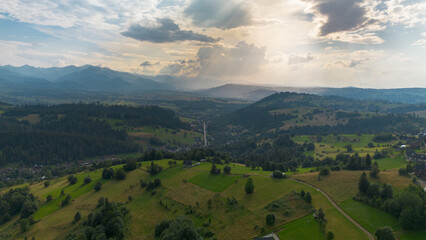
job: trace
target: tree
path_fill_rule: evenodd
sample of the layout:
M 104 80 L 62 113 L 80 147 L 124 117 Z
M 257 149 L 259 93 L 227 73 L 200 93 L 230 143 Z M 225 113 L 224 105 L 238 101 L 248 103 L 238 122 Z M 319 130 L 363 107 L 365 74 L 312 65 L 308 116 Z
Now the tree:
M 125 165 L 124 164 L 123 169 L 127 172 L 131 171 L 137 168 L 137 163 L 135 159 L 129 159 Z
M 266 219 L 266 223 L 271 226 L 274 225 L 275 221 L 275 216 L 272 212 L 271 214 L 267 214 Z
M 376 230 L 375 235 L 377 238 L 377 240 L 395 240 L 395 236 L 393 234 L 393 230 L 389 227 L 383 227 Z
M 45 181 L 44 184 L 45 189 L 46 188 L 50 185 L 50 181 Z
M 21 219 L 20 222 L 20 228 L 22 233 L 26 232 L 27 231 L 28 231 L 30 225 L 29 221 L 25 218 L 26 219 Z
M 366 193 L 369 198 L 373 198 L 374 199 L 378 197 L 380 193 L 379 190 L 380 192 L 380 186 L 376 183 L 372 183 L 371 185 L 370 183 L 369 189 L 368 187 L 367 193 Z
M 32 200 L 28 199 L 23 203 L 22 208 L 20 213 L 20 217 L 23 218 L 27 218 L 33 214 L 37 211 L 38 207 L 37 203 L 34 201 L 30 201 Z
M 46 198 L 46 202 L 50 202 L 52 200 L 52 196 L 50 193 Z
M 249 177 L 246 182 L 245 186 L 245 190 L 247 194 L 250 194 L 254 192 L 254 186 L 253 181 L 251 177 Z
M 372 166 L 370 172 L 370 176 L 374 178 L 377 178 L 380 171 L 378 166 L 378 162 L 376 161 L 375 161 Z
M 84 179 L 84 183 L 85 185 L 90 183 L 91 181 L 92 183 L 92 180 L 89 175 Z
M 81 213 L 78 211 L 74 216 L 73 224 L 78 223 L 76 222 L 80 221 L 81 217 Z
M 171 160 L 169 161 L 168 162 L 169 167 L 172 167 L 174 165 L 174 161 Z
M 359 180 L 358 185 L 358 186 L 360 193 L 365 194 L 366 194 L 370 185 L 370 184 L 366 176 L 366 174 L 367 173 L 363 172 Z
M 334 233 L 330 231 L 328 232 L 327 233 L 327 240 L 333 240 L 334 238 Z
M 119 168 L 115 173 L 114 178 L 118 180 L 124 180 L 126 178 L 126 174 L 123 168 Z
M 94 190 L 96 191 L 100 191 L 100 190 L 102 186 L 102 182 L 100 181 L 98 181 L 94 186 Z
M 325 214 L 323 210 L 321 209 L 323 208 L 319 208 L 316 212 L 316 219 L 321 222 L 322 222 L 326 221 L 325 216 Z
M 62 199 L 61 206 L 63 207 L 69 204 L 69 203 L 71 199 L 71 197 L 68 193 L 66 197 L 63 201 Z
M 306 192 L 305 197 L 304 198 L 306 202 L 310 204 L 312 202 L 312 198 L 310 192 Z
M 157 178 L 155 178 L 153 182 L 155 188 L 161 186 L 161 180 Z
M 421 224 L 421 215 L 410 206 L 409 206 L 402 210 L 402 211 L 399 217 L 399 221 L 404 230 L 409 230 L 416 229 L 419 225 L 420 222 Z
M 67 179 L 68 179 L 69 184 L 72 185 L 76 183 L 77 183 L 78 179 L 73 175 L 69 175 Z
M 305 196 L 305 191 L 302 189 L 300 193 L 301 197 L 304 198 Z
M 104 168 L 102 174 L 102 178 L 108 180 L 112 178 L 113 177 L 115 173 L 114 169 L 110 168 Z
M 381 199 L 385 200 L 387 199 L 391 199 L 393 196 L 393 190 L 392 186 L 385 183 L 384 184 L 380 192 L 380 195 Z
M 230 174 L 231 170 L 231 167 L 227 165 L 226 165 L 223 170 L 225 174 Z
M 220 174 L 220 169 L 219 169 L 215 166 L 217 165 L 213 163 L 212 166 L 211 170 L 210 171 L 211 174 Z

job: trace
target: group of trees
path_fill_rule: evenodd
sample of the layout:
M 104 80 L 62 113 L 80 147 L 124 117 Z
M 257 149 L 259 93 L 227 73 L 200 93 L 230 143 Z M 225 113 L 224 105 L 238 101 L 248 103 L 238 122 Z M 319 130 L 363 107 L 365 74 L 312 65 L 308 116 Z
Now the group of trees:
M 150 174 L 151 175 L 155 175 L 162 171 L 163 167 L 161 166 L 160 166 L 152 161 L 150 165 L 148 167 L 147 165 L 147 170 Z
M 365 173 L 363 173 L 358 181 L 359 193 L 354 199 L 360 201 L 362 201 L 374 207 L 379 208 L 390 213 L 399 218 L 399 222 L 403 228 L 409 230 L 422 228 L 426 226 L 426 210 L 423 203 L 426 202 L 426 194 L 421 187 L 412 185 L 404 189 L 402 193 L 394 195 L 392 186 L 386 184 L 380 185 L 376 183 L 370 183 Z
M 161 186 L 161 180 L 157 178 L 156 177 L 153 181 L 145 182 L 144 182 L 141 178 L 140 183 L 141 188 L 146 188 L 147 191 L 151 191 Z
M 13 217 L 19 214 L 21 219 L 26 219 L 33 215 L 38 209 L 38 204 L 37 200 L 34 195 L 30 192 L 28 186 L 23 188 L 19 188 L 11 189 L 0 195 L 0 224 L 9 221 Z
M 130 211 L 125 207 L 113 202 L 109 202 L 107 198 L 100 197 L 96 208 L 93 212 L 88 215 L 87 219 L 83 220 L 78 227 L 73 230 L 67 237 L 68 240 L 72 240 L 109 239 L 115 239 L 120 240 L 124 239 L 125 233 L 126 220 L 126 216 Z
M 185 239 L 188 240 L 198 240 L 202 239 L 195 226 L 193 222 L 185 216 L 180 216 L 173 220 L 164 220 L 160 223 L 155 226 L 155 235 L 158 239 L 165 240 Z
M 106 180 L 108 180 L 114 178 L 117 180 L 124 180 L 126 176 L 126 173 L 124 169 L 123 168 L 119 168 L 116 170 L 115 170 L 112 168 L 104 168 L 102 174 L 102 178 Z
M 310 193 L 311 192 L 306 192 L 306 194 L 304 190 L 301 190 L 300 195 L 302 199 L 304 199 L 307 203 L 311 204 L 312 202 L 312 197 Z

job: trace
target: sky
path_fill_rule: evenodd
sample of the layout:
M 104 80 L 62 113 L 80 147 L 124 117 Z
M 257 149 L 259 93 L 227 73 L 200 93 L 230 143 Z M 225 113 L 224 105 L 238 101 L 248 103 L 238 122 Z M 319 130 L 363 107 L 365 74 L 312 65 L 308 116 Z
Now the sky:
M 426 1 L 422 0 L 121 0 L 12 0 L 0 2 L 0 65 L 48 67 L 79 66 L 88 64 L 110 68 L 116 70 L 147 75 L 168 75 L 197 79 L 201 82 L 252 84 L 310 87 L 340 87 L 387 88 L 426 87 Z

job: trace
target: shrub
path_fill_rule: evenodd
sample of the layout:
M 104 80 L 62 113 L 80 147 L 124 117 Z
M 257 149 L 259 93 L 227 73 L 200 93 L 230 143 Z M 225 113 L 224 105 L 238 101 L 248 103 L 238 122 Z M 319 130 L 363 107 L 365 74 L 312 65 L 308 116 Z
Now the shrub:
M 44 184 L 45 189 L 46 188 L 50 185 L 50 181 L 45 181 Z
M 330 175 L 330 170 L 327 168 L 322 168 L 319 173 L 319 176 L 326 176 Z
M 279 178 L 284 178 L 285 175 L 284 175 L 282 171 L 278 170 L 274 170 L 272 174 L 273 178 L 277 178 L 281 179 Z

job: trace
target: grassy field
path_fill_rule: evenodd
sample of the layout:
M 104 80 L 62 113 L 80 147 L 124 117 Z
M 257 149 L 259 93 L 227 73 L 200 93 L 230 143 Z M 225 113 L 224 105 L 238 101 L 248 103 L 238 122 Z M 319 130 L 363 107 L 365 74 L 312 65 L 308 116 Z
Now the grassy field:
M 367 204 L 350 199 L 341 203 L 339 206 L 355 220 L 363 226 L 370 232 L 374 234 L 377 229 L 386 226 L 390 226 L 394 230 L 399 230 L 400 226 L 397 218 L 390 214 L 376 208 L 372 207 Z
M 221 192 L 223 191 L 234 183 L 239 179 L 241 179 L 241 176 L 231 175 L 225 175 L 221 174 L 217 175 L 213 175 L 207 172 L 204 172 L 188 180 L 192 183 L 211 191 L 216 192 Z
M 326 157 L 330 157 L 334 158 L 340 153 L 347 153 L 346 145 L 351 145 L 353 150 L 350 154 L 357 153 L 361 156 L 364 156 L 370 154 L 372 157 L 377 149 L 379 151 L 385 148 L 389 147 L 396 143 L 396 141 L 392 141 L 380 143 L 373 142 L 374 134 L 364 134 L 360 135 L 352 134 L 342 134 L 340 135 L 333 135 L 321 136 L 321 140 L 316 136 L 310 136 L 306 135 L 298 136 L 293 137 L 293 140 L 298 143 L 307 143 L 312 142 L 315 146 L 315 151 L 306 152 L 305 154 L 312 157 L 320 159 L 324 159 Z M 370 143 L 374 143 L 374 147 L 370 148 L 367 145 Z M 398 163 L 396 167 L 399 167 Z M 390 167 L 394 167 L 391 164 Z M 388 166 L 384 166 L 388 169 Z
M 381 170 L 386 170 L 399 168 L 404 167 L 407 163 L 405 156 L 402 155 L 391 158 L 387 158 L 376 160 L 373 161 L 377 161 Z
M 291 240 L 307 240 L 305 239 L 314 240 L 322 240 L 325 238 L 325 234 L 321 229 L 319 223 L 314 220 L 312 214 L 309 215 L 291 222 L 283 226 L 283 230 L 279 231 L 277 235 L 282 239 Z
M 292 177 L 299 180 L 303 181 L 318 187 L 326 192 L 337 202 L 342 202 L 352 198 L 358 193 L 358 182 L 359 178 L 363 171 L 353 171 L 344 170 L 340 171 L 332 171 L 330 175 L 326 177 L 321 178 L 321 180 L 318 180 L 318 173 L 308 173 L 301 175 L 293 175 Z M 378 179 L 371 179 L 367 173 L 367 175 L 370 181 L 381 183 L 386 183 L 392 185 L 396 190 L 405 188 L 411 183 L 410 179 L 406 177 L 399 176 L 397 169 L 386 171 L 384 172 L 380 172 Z
M 197 227 L 202 227 L 213 232 L 216 239 L 250 239 L 255 236 L 262 235 L 263 231 L 268 232 L 307 214 L 312 212 L 312 208 L 323 208 L 329 221 L 326 227 L 326 231 L 334 231 L 337 240 L 348 236 L 352 239 L 367 239 L 364 234 L 333 207 L 324 196 L 312 188 L 291 180 L 269 178 L 270 172 L 252 170 L 240 165 L 234 166 L 235 173 L 241 171 L 241 175 L 225 175 L 213 176 L 209 174 L 210 163 L 205 163 L 196 168 L 184 169 L 180 160 L 177 165 L 169 168 L 168 159 L 155 162 L 165 168 L 157 176 L 150 176 L 145 169 L 149 162 L 142 163 L 142 167 L 128 173 L 125 180 L 121 181 L 111 180 L 103 184 L 102 189 L 98 192 L 93 191 L 93 184 L 100 178 L 101 170 L 77 174 L 78 182 L 69 187 L 65 177 L 54 181 L 46 189 L 41 183 L 30 186 L 32 192 L 37 196 L 44 199 L 47 195 L 52 194 L 56 200 L 48 203 L 41 202 L 41 206 L 36 215 L 36 219 L 41 219 L 26 234 L 18 234 L 18 226 L 5 227 L 0 233 L 8 232 L 13 234 L 9 239 L 33 236 L 37 239 L 62 239 L 73 226 L 71 222 L 76 211 L 80 211 L 84 218 L 95 208 L 99 196 L 108 197 L 109 200 L 124 203 L 131 211 L 131 217 L 127 239 L 153 239 L 153 232 L 156 224 L 167 218 L 172 219 L 180 215 L 186 215 L 193 220 Z M 140 188 L 139 180 L 150 181 L 154 178 L 159 178 L 162 182 L 162 187 L 158 188 L 155 195 Z M 254 194 L 246 194 L 244 190 L 246 179 L 242 174 L 251 171 L 256 172 L 252 176 L 255 187 Z M 71 194 L 72 200 L 69 205 L 61 208 L 59 194 L 62 189 L 67 193 Z M 302 190 L 311 192 L 313 201 L 311 206 L 294 193 Z M 272 211 L 276 216 L 276 222 L 274 226 L 268 226 L 265 222 L 265 216 Z M 91 184 L 82 186 L 82 179 L 89 174 L 93 180 Z M 233 197 L 238 201 L 238 205 L 234 207 L 228 206 L 227 199 Z M 266 206 L 272 202 L 280 208 L 272 210 Z M 207 204 L 209 200 L 213 202 L 211 206 Z M 188 214 L 188 209 L 192 209 L 192 214 Z M 128 196 L 132 196 L 133 200 L 129 201 Z

